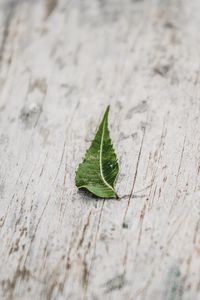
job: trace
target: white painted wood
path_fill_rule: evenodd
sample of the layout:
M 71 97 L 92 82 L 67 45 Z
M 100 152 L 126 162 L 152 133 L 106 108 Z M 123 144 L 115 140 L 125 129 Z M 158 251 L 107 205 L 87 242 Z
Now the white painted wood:
M 0 234 L 0 299 L 33 300 L 100 299 L 129 300 L 198 300 L 200 296 L 200 104 L 199 79 L 200 55 L 200 4 L 199 0 L 143 0 L 75 1 L 65 0 L 0 0 L 0 7 Z M 110 121 L 111 133 L 120 161 L 121 169 L 117 184 L 118 194 L 122 196 L 121 201 L 111 200 L 97 200 L 84 193 L 77 191 L 74 182 L 75 171 L 92 139 L 106 107 L 110 102 L 111 108 Z

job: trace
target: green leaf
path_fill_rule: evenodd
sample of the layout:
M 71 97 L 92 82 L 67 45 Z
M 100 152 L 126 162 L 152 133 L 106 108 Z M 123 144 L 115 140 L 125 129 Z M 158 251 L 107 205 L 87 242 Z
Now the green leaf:
M 76 173 L 76 187 L 86 189 L 96 196 L 103 198 L 118 198 L 114 188 L 115 182 L 117 176 L 119 171 L 119 167 L 117 159 L 109 134 L 108 126 L 108 122 L 109 106 L 108 107 L 94 139 L 90 147 L 86 153 L 85 158 L 81 164 L 80 164 Z

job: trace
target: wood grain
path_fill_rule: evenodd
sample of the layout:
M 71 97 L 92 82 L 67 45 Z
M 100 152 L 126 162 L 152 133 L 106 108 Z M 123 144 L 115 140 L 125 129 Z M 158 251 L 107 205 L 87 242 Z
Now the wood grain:
M 200 2 L 183 0 L 108 0 L 81 1 L 59 0 L 0 0 L 0 227 L 0 299 L 5 300 L 72 300 L 86 299 L 143 300 L 198 300 L 200 296 L 200 95 L 199 89 L 200 53 Z M 117 184 L 117 191 L 122 200 L 97 200 L 82 192 L 78 192 L 74 183 L 75 171 L 91 141 L 107 104 L 111 105 L 110 124 L 112 138 L 120 160 L 121 169 Z

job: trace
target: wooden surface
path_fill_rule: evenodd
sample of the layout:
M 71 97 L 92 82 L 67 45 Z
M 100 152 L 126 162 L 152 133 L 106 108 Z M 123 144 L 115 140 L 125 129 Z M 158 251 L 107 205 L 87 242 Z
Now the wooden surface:
M 0 0 L 0 270 L 0 300 L 32 300 L 103 300 L 200 300 L 200 89 L 200 33 L 200 0 L 194 0 L 43 0 Z M 111 134 L 120 162 L 120 173 L 117 183 L 117 192 L 122 197 L 120 201 L 112 200 L 97 200 L 77 190 L 74 183 L 75 171 L 91 141 L 107 104 L 111 105 L 110 124 Z

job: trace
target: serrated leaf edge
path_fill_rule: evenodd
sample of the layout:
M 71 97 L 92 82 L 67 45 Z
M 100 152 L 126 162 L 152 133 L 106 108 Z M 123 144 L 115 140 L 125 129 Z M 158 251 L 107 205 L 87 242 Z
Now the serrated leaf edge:
M 106 113 L 106 118 L 104 119 L 103 126 L 102 134 L 101 138 L 100 151 L 100 160 L 99 158 L 100 172 L 101 176 L 104 183 L 104 184 L 112 190 L 116 196 L 117 196 L 115 191 L 113 187 L 105 180 L 102 167 L 102 159 L 103 145 L 105 130 L 105 126 L 107 118 L 108 118 L 109 106 L 108 107 Z

